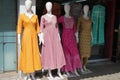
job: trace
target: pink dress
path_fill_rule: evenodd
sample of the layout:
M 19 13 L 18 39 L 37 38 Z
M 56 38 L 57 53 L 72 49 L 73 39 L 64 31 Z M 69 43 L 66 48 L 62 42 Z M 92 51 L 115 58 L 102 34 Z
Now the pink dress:
M 59 35 L 59 33 L 57 25 L 57 20 L 56 16 L 53 15 L 52 17 L 46 16 L 48 15 L 43 15 L 41 18 L 40 27 L 41 25 L 41 30 L 44 34 L 44 44 L 42 46 L 42 52 L 41 57 L 42 61 L 43 69 L 54 69 L 61 68 L 66 64 L 64 55 L 62 47 L 61 42 Z
M 66 60 L 66 64 L 63 68 L 63 71 L 73 71 L 78 68 L 82 68 L 82 64 L 80 59 L 79 52 L 77 46 L 75 35 L 76 29 L 75 22 L 73 17 L 71 18 L 67 18 L 63 16 L 62 16 L 58 19 L 58 23 L 62 23 L 63 27 L 62 40 L 63 48 Z

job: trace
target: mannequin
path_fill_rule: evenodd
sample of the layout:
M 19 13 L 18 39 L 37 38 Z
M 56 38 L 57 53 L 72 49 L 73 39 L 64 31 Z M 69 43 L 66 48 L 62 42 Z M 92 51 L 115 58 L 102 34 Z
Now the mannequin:
M 51 2 L 47 2 L 45 8 L 46 6 L 47 13 L 41 17 L 41 23 L 40 21 L 41 27 L 41 35 L 42 33 L 41 38 L 43 40 L 40 40 L 44 42 L 44 44 L 42 46 L 42 54 L 41 56 L 43 65 L 43 69 L 47 69 L 48 71 L 48 75 L 49 77 L 47 78 L 53 79 L 54 77 L 52 75 L 51 70 L 56 69 L 58 70 L 57 73 L 60 78 L 64 78 L 63 77 L 61 73 L 60 68 L 65 65 L 65 60 L 61 44 L 60 39 L 59 33 L 57 25 L 57 20 L 56 16 L 52 14 L 52 4 Z M 49 59 L 49 63 L 48 61 Z
M 77 25 L 79 33 L 79 46 L 80 50 L 79 48 L 81 55 L 81 57 L 83 65 L 83 70 L 86 71 L 87 70 L 86 67 L 88 60 L 89 56 L 90 58 L 91 46 L 91 35 L 92 37 L 91 32 L 91 27 L 92 23 L 91 19 L 88 15 L 89 11 L 89 6 L 88 5 L 84 5 L 83 10 L 83 14 L 78 20 L 78 25 Z
M 36 32 L 38 35 L 40 39 L 39 26 L 38 19 L 37 15 L 33 14 L 32 9 L 31 11 L 32 5 L 32 1 L 30 0 L 26 0 L 25 3 L 26 12 L 20 15 L 18 22 L 17 28 L 18 40 L 18 45 L 22 47 L 21 48 L 19 60 L 19 71 L 18 71 L 20 78 L 21 76 L 21 74 L 22 72 L 26 74 L 27 75 L 23 78 L 26 80 L 35 80 L 34 73 L 36 70 L 40 70 L 42 68 L 41 65 L 40 56 L 39 49 L 37 45 L 38 45 L 37 37 Z M 22 28 L 24 28 L 23 34 L 22 32 Z M 32 40 L 33 38 L 34 42 L 33 44 Z M 22 37 L 22 42 L 21 39 L 21 35 Z M 20 34 L 22 33 L 23 35 Z M 40 40 L 39 42 L 41 42 Z M 34 53 L 34 57 L 33 55 Z M 31 79 L 30 77 L 31 75 Z
M 63 71 L 66 72 L 67 76 L 69 77 L 73 76 L 70 74 L 70 72 L 75 73 L 76 76 L 79 76 L 79 72 L 78 74 L 77 69 L 82 69 L 82 64 L 80 60 L 79 53 L 77 46 L 76 40 L 75 38 L 75 34 L 77 30 L 76 31 L 75 21 L 73 17 L 69 15 L 71 14 L 69 13 L 70 11 L 70 6 L 69 4 L 65 4 L 64 7 L 65 15 L 60 17 L 58 20 L 58 23 L 62 23 L 63 27 L 62 40 L 63 48 L 66 60 L 66 64 L 63 68 Z

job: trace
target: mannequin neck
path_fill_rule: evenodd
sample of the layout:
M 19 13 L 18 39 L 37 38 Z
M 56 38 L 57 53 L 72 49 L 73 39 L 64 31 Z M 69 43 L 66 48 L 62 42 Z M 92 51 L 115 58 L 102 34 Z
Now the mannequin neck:
M 26 13 L 28 14 L 32 14 L 34 13 L 30 10 L 28 11 L 27 9 Z
M 25 13 L 30 19 L 33 15 L 33 12 L 30 10 L 28 11 L 26 11 Z
M 88 14 L 84 14 L 83 16 L 85 19 L 89 19 L 89 18 Z
M 47 12 L 46 14 L 47 16 L 52 17 L 52 15 L 53 17 L 52 12 Z
M 70 13 L 65 13 L 65 17 L 70 18 L 72 17 L 68 14 Z

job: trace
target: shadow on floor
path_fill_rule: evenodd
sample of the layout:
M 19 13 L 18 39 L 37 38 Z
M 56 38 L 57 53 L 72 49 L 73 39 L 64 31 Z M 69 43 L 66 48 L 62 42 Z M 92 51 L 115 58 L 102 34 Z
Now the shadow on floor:
M 98 62 L 94 63 L 96 62 L 88 64 L 88 69 L 91 71 L 93 72 L 89 74 L 81 74 L 80 79 L 92 77 L 105 75 L 110 74 L 112 74 L 120 72 L 120 63 L 115 63 L 110 61 L 107 61 L 103 62 Z M 72 80 L 71 78 L 70 80 Z
M 92 77 L 105 75 L 110 74 L 112 74 L 120 72 L 120 63 L 115 63 L 110 61 L 107 61 L 103 62 L 99 62 L 89 63 L 87 67 L 91 72 L 91 73 L 84 74 L 80 74 L 80 75 L 81 76 L 77 77 L 68 78 L 68 80 L 78 80 Z M 39 72 L 35 75 L 37 76 L 38 75 L 40 75 Z M 54 75 L 54 72 L 53 73 Z M 46 73 L 45 72 L 45 74 L 46 74 Z

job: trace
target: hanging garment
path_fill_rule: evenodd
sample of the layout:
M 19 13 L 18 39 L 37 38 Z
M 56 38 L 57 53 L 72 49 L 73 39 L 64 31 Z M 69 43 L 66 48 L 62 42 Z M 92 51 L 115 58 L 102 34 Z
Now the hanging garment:
M 58 17 L 60 17 L 61 13 L 61 7 L 60 3 L 54 2 L 52 4 L 52 14 L 53 14 Z M 46 12 L 46 8 L 44 8 L 43 13 L 44 14 L 46 14 L 47 10 Z
M 52 15 L 54 16 L 51 17 L 47 15 L 43 15 L 41 18 L 41 23 L 40 21 L 41 25 L 41 30 L 44 34 L 44 44 L 42 46 L 42 58 L 41 56 L 42 60 L 42 64 L 44 69 L 53 69 L 62 68 L 66 63 L 65 64 L 65 59 L 62 47 L 60 38 L 58 29 L 57 24 L 57 20 L 56 16 Z
M 24 28 L 24 30 L 22 34 L 22 42 L 21 40 L 22 44 L 21 45 L 20 58 L 19 67 L 18 65 L 19 69 L 19 70 L 23 71 L 25 73 L 32 73 L 37 70 L 40 70 L 42 68 L 40 58 L 40 54 L 38 44 L 38 40 L 37 35 L 40 31 L 38 20 L 37 14 L 36 16 L 35 14 L 30 18 L 25 14 L 21 14 L 18 21 L 17 28 L 17 32 L 19 35 L 22 31 L 22 28 Z
M 71 7 L 70 12 L 71 16 L 73 16 L 74 17 L 76 22 L 77 22 L 78 18 L 81 14 L 82 10 L 82 4 L 80 3 L 71 3 L 70 5 Z
M 58 17 L 60 17 L 61 11 L 61 7 L 60 3 L 56 3 L 54 2 L 53 4 L 52 13 Z
M 80 59 L 80 58 L 77 46 L 75 35 L 76 29 L 75 22 L 73 18 L 74 17 L 68 18 L 64 17 L 66 16 L 62 16 L 58 19 L 58 23 L 62 23 L 63 27 L 62 39 L 62 43 L 65 56 L 66 61 L 66 65 L 63 67 L 63 71 L 73 71 L 77 69 L 77 68 L 81 68 L 82 66 Z
M 93 23 L 92 32 L 93 39 L 92 40 L 92 45 L 98 44 L 103 45 L 104 43 L 104 30 L 105 16 L 105 7 L 101 5 L 95 5 L 92 10 L 92 19 Z
M 92 25 L 92 21 L 90 17 L 87 21 L 82 15 L 78 20 L 77 29 L 78 27 L 79 35 L 79 49 L 81 56 L 81 58 L 88 57 L 86 58 L 90 57 L 91 49 L 91 33 Z

